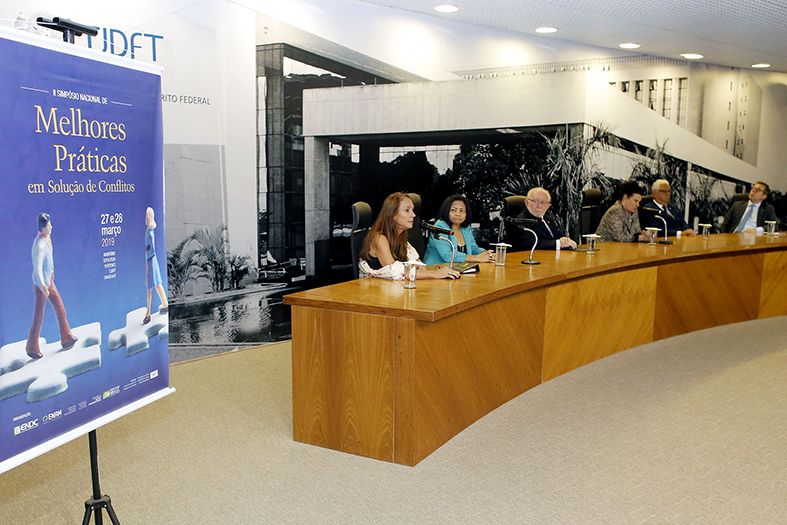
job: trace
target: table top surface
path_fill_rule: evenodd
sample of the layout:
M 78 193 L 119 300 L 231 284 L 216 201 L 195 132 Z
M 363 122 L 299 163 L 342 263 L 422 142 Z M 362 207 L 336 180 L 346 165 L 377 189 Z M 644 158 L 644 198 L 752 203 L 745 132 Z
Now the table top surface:
M 705 241 L 699 236 L 692 237 L 670 238 L 673 244 L 621 243 L 599 243 L 596 253 L 592 254 L 567 250 L 557 251 L 536 250 L 533 255 L 538 265 L 524 265 L 521 261 L 529 258 L 530 252 L 507 253 L 505 266 L 490 264 L 480 264 L 480 273 L 466 274 L 457 280 L 417 280 L 417 289 L 403 289 L 403 282 L 371 278 L 359 279 L 324 287 L 299 292 L 284 296 L 285 304 L 433 321 L 493 300 L 524 291 L 565 281 L 604 273 L 736 253 L 781 250 L 787 250 L 787 235 L 715 234 Z

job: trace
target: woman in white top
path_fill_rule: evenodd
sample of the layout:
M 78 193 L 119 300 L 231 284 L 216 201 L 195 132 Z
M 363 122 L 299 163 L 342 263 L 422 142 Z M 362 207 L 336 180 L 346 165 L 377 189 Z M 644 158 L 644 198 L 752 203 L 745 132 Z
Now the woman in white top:
M 404 267 L 403 262 L 418 260 L 418 255 L 415 249 L 407 242 L 408 230 L 412 228 L 415 215 L 413 202 L 406 194 L 397 192 L 387 197 L 377 218 L 364 241 L 360 254 L 359 268 L 361 277 L 374 277 L 398 280 L 404 279 Z M 461 275 L 457 271 L 447 268 L 442 268 L 435 270 L 428 270 L 424 268 L 418 268 L 417 279 L 437 279 L 446 278 L 455 279 Z

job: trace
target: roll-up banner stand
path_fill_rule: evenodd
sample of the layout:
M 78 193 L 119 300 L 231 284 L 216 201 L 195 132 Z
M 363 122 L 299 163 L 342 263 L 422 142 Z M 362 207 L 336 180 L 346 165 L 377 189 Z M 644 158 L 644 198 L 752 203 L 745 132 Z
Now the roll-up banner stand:
M 161 68 L 35 35 L 0 27 L 0 265 L 0 473 L 175 391 L 169 387 L 168 323 L 161 96 Z

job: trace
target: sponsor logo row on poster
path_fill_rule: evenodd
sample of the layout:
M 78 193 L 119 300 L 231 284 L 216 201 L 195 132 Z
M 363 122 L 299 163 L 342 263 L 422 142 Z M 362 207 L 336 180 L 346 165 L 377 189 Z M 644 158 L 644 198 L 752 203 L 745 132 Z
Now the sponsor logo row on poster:
M 120 394 L 124 391 L 128 390 L 157 377 L 158 377 L 158 369 L 137 378 L 132 378 L 129 382 L 122 386 L 116 386 L 105 391 L 101 394 L 93 397 L 90 402 L 84 401 L 68 407 L 65 413 L 60 409 L 47 413 L 39 418 L 37 417 L 14 425 L 14 436 L 18 436 L 46 424 L 67 416 L 96 403 Z M 29 412 L 15 416 L 12 422 L 15 423 L 24 420 L 33 416 L 33 412 Z

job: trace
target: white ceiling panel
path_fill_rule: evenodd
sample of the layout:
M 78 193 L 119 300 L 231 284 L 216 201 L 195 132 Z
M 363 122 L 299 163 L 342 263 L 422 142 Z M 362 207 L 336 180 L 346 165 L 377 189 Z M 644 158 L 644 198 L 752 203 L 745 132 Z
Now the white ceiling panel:
M 681 53 L 693 52 L 705 55 L 704 62 L 726 66 L 750 68 L 752 64 L 764 62 L 772 65 L 771 70 L 787 72 L 787 0 L 444 0 L 359 0 L 366 3 L 425 14 L 432 16 L 532 35 L 536 27 L 549 26 L 557 28 L 559 32 L 541 38 L 563 40 L 589 45 L 616 49 L 621 42 L 636 42 L 643 46 L 636 52 L 671 58 L 680 58 Z M 451 14 L 439 14 L 432 8 L 442 3 L 456 4 L 461 11 Z

